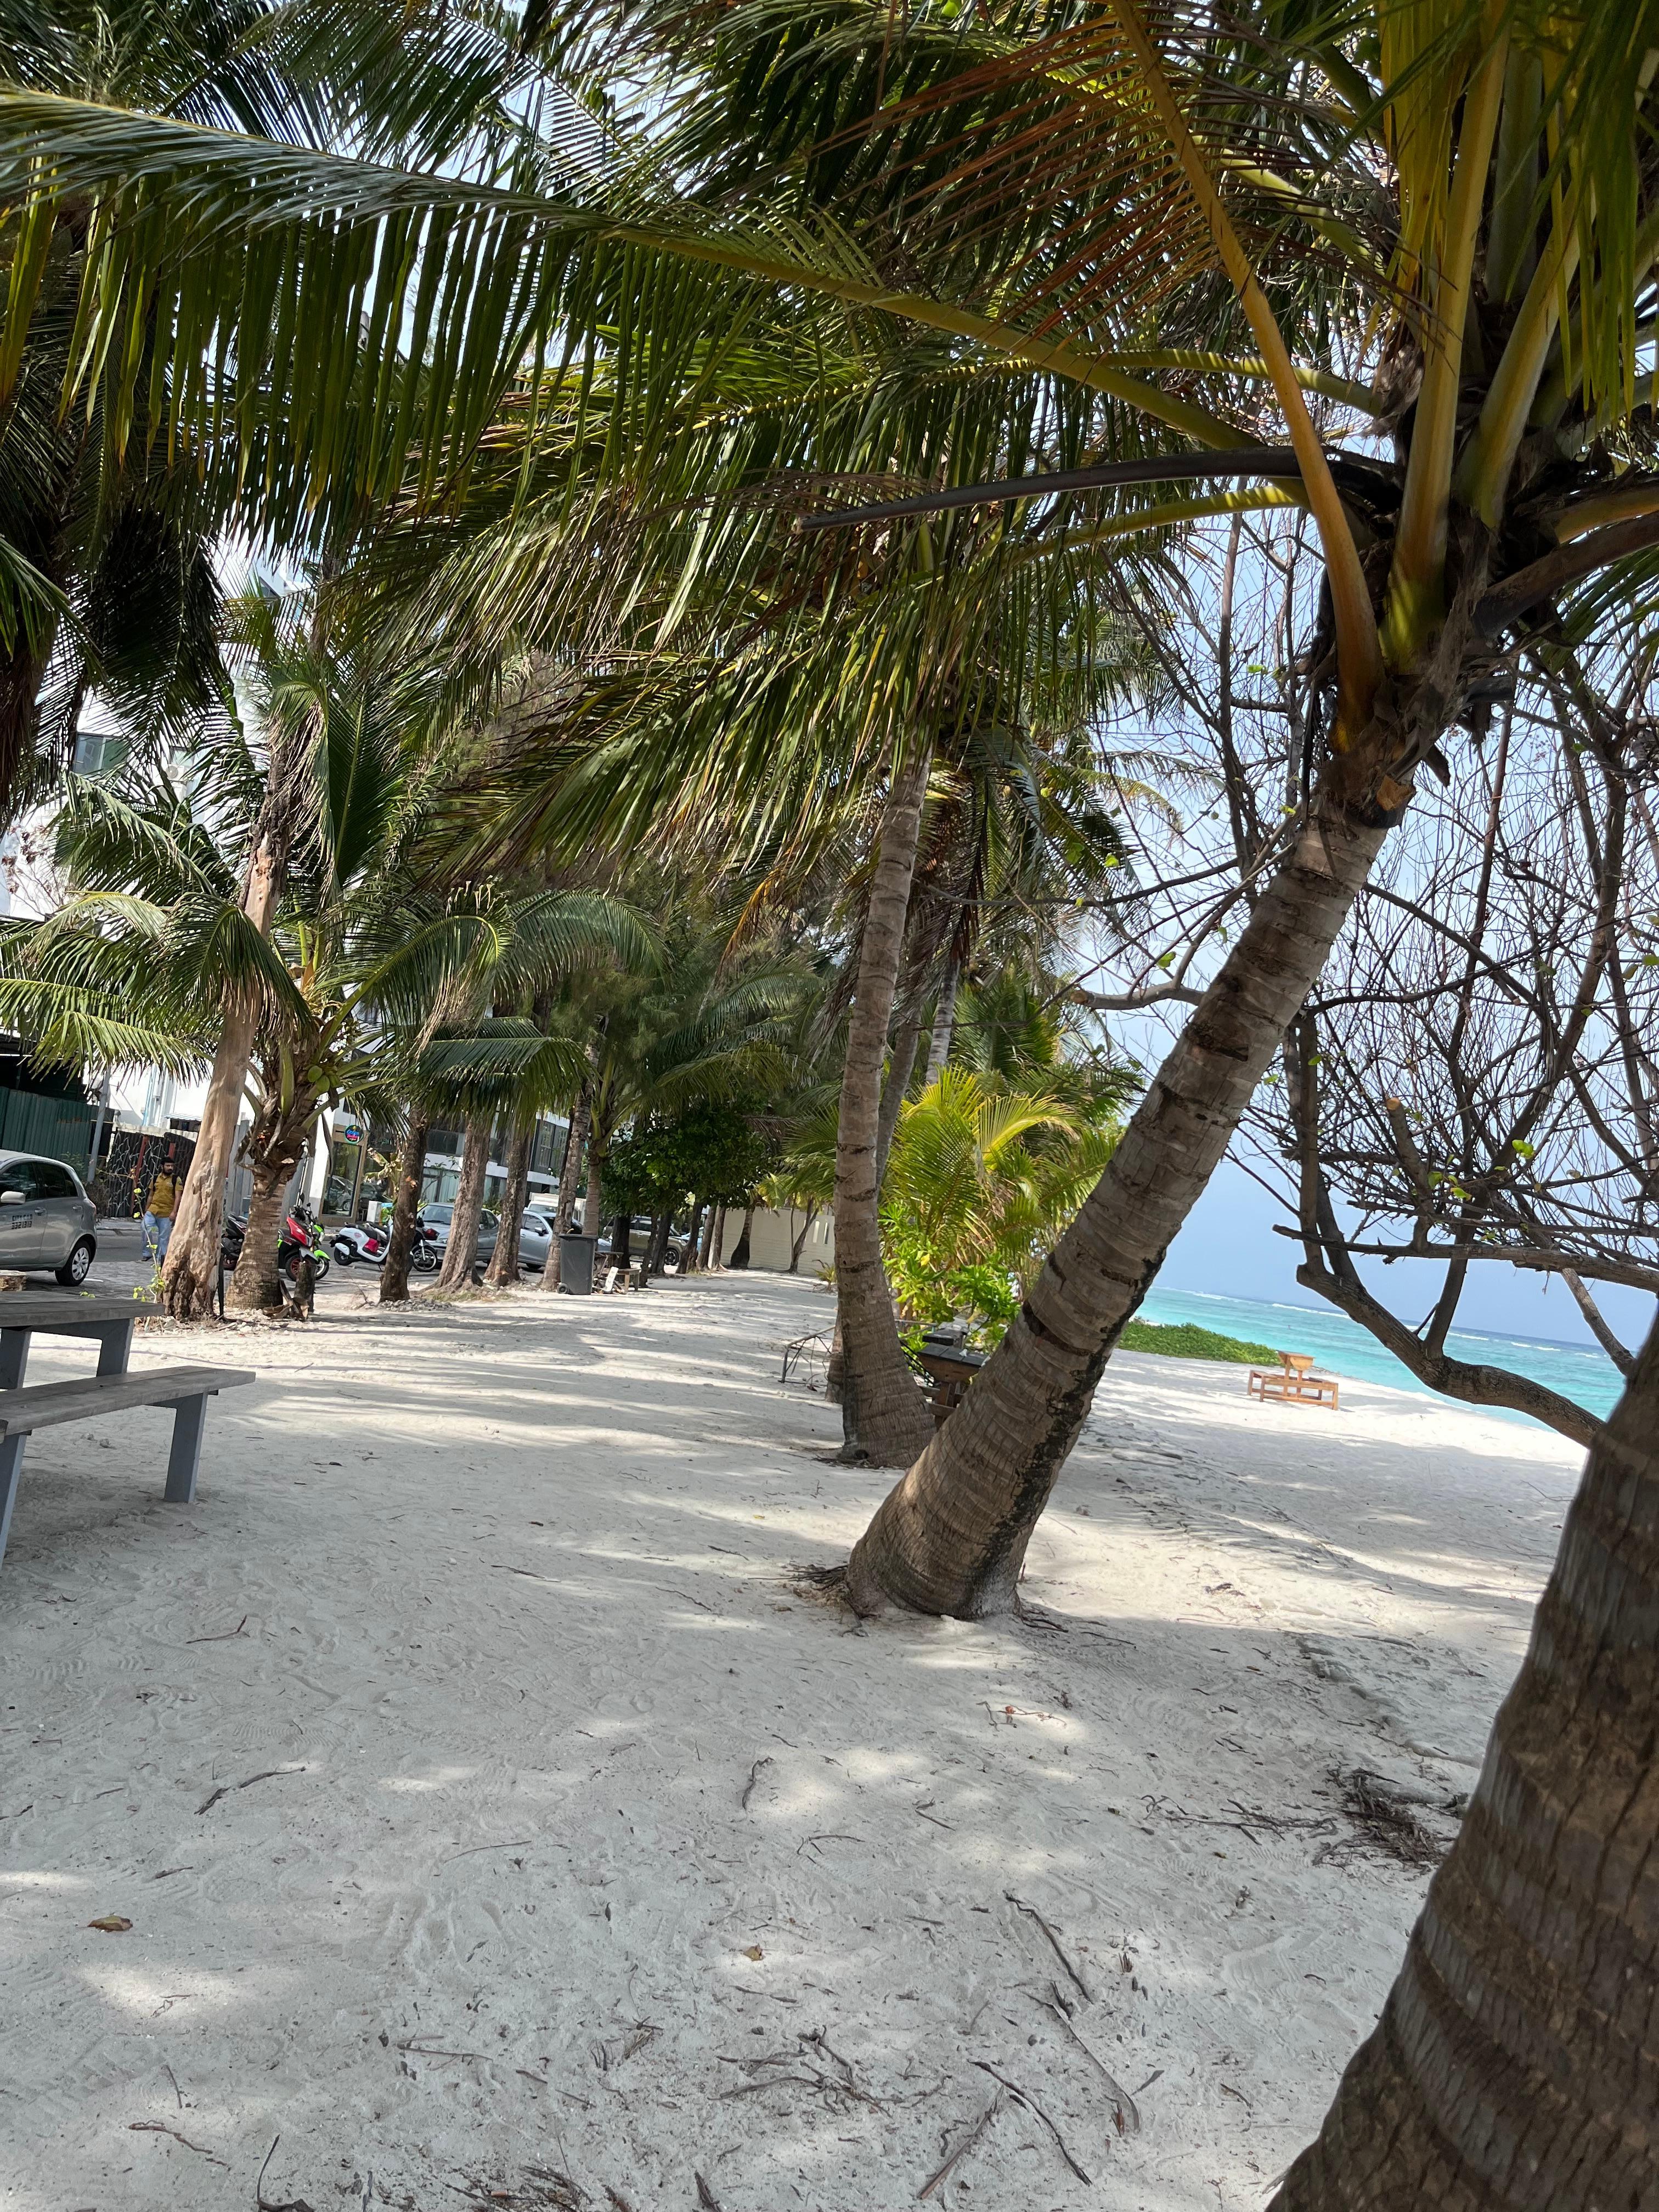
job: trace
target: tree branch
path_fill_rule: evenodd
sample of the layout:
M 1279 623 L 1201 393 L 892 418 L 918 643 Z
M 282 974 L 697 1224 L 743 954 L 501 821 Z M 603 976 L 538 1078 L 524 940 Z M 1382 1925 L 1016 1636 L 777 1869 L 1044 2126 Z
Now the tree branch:
M 1098 1012 L 1121 1012 L 1137 1011 L 1168 1001 L 1176 1001 L 1193 1006 L 1200 1004 L 1204 995 L 1200 989 L 1182 984 L 1173 983 L 1148 991 L 1117 995 L 1097 994 L 1076 986 L 1072 994 L 1076 1001 Z
M 1569 1267 L 1562 1270 L 1562 1277 L 1591 1331 L 1621 1374 L 1628 1378 L 1634 1370 L 1635 1358 L 1612 1330 L 1575 1269 Z
M 1438 1393 L 1477 1406 L 1496 1406 L 1522 1412 L 1586 1447 L 1596 1442 L 1603 1425 L 1575 1402 L 1539 1383 L 1501 1368 L 1458 1360 L 1429 1349 L 1414 1333 L 1379 1303 L 1356 1280 L 1342 1280 L 1327 1267 L 1310 1260 L 1297 1269 L 1297 1281 L 1337 1307 L 1377 1339 L 1411 1373 Z
M 1352 1243 L 1346 1249 L 1357 1255 L 1379 1257 L 1389 1262 L 1401 1259 L 1502 1261 L 1517 1267 L 1551 1273 L 1565 1273 L 1570 1270 L 1594 1279 L 1615 1283 L 1659 1297 L 1659 1270 L 1609 1257 L 1587 1256 L 1563 1249 L 1522 1247 L 1504 1244 L 1432 1245 L 1420 1249 L 1412 1244 L 1390 1245 L 1379 1243 Z M 1301 1242 L 1301 1231 L 1275 1223 L 1273 1233 Z

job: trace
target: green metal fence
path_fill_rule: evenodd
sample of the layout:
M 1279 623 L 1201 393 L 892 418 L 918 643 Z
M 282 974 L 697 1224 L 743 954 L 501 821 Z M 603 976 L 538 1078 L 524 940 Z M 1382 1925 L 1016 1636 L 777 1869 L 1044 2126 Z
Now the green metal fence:
M 94 1104 L 0 1087 L 0 1148 L 60 1159 L 85 1177 L 88 1170 L 92 1133 L 97 1113 Z

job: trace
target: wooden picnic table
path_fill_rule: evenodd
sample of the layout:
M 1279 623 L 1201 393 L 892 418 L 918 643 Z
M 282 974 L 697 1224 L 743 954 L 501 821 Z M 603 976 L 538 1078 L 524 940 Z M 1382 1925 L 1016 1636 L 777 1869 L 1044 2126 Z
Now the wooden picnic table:
M 0 1293 L 0 1390 L 17 1389 L 24 1386 L 30 1340 L 34 1333 L 94 1340 L 99 1346 L 98 1376 L 124 1376 L 128 1369 L 134 1326 L 138 1319 L 160 1314 L 161 1309 L 156 1303 L 115 1294 L 88 1296 L 67 1290 L 57 1292 L 45 1291 Z
M 58 1293 L 0 1293 L 0 1558 L 3 1558 L 27 1437 L 39 1431 L 131 1408 L 161 1407 L 174 1413 L 172 1444 L 163 1492 L 165 1502 L 188 1504 L 195 1502 L 207 1400 L 221 1391 L 254 1382 L 253 1372 L 204 1366 L 167 1367 L 131 1374 L 128 1365 L 136 1322 L 162 1310 L 155 1303 L 111 1295 L 86 1297 L 67 1291 Z M 89 1339 L 100 1346 L 95 1376 L 31 1388 L 24 1382 L 30 1340 L 35 1333 Z

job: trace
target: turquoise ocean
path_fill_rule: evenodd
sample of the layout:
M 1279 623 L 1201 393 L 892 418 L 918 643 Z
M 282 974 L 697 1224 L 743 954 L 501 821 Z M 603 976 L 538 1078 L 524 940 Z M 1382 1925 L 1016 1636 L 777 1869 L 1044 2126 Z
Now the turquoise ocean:
M 1141 1307 L 1140 1318 L 1157 1323 L 1191 1323 L 1279 1350 L 1310 1353 L 1322 1368 L 1335 1374 L 1435 1396 L 1370 1334 L 1334 1309 L 1155 1289 Z M 1446 1348 L 1455 1357 L 1509 1369 L 1559 1392 L 1600 1417 L 1610 1412 L 1620 1393 L 1622 1378 L 1599 1346 L 1492 1333 L 1452 1330 Z

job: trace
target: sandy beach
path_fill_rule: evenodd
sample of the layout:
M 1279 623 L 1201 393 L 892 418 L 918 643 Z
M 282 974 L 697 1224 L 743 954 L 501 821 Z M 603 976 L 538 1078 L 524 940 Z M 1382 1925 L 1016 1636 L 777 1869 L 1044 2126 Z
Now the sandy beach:
M 1428 1874 L 1380 1850 L 1344 1804 L 1355 1769 L 1404 1790 L 1443 1843 L 1522 1646 L 1579 1461 L 1555 1436 L 1380 1387 L 1344 1383 L 1341 1413 L 1247 1402 L 1243 1370 L 1120 1355 L 1030 1553 L 1025 1622 L 855 1621 L 802 1586 L 801 1569 L 843 1558 L 890 1478 L 835 1464 L 836 1411 L 778 1372 L 783 1341 L 830 1323 L 830 1301 L 809 1283 L 735 1275 L 603 1301 L 510 1299 L 381 1314 L 363 1277 L 331 1279 L 314 1326 L 146 1336 L 134 1364 L 208 1357 L 261 1375 L 210 1408 L 198 1504 L 162 1504 L 167 1417 L 140 1411 L 33 1439 L 0 1586 L 0 1942 L 8 2061 L 0 2082 L 0 2205 L 9 2212 L 209 2212 L 270 2206 L 589 2206 L 637 2212 L 863 2212 L 906 2206 L 991 2113 L 927 2201 L 1033 2212 L 1248 2212 L 1309 2135 L 1389 1984 Z M 91 1371 L 77 1346 L 40 1341 L 30 1380 Z

